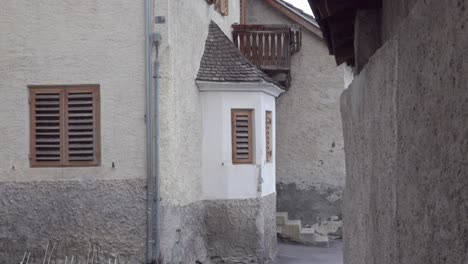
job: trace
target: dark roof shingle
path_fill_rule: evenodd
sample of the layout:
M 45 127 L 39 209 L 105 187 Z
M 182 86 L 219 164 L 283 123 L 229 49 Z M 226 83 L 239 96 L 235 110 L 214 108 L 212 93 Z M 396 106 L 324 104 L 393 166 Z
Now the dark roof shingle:
M 233 43 L 229 39 L 218 26 L 217 24 L 211 21 L 209 28 L 209 33 L 205 45 L 205 49 L 201 61 L 200 66 L 196 80 L 202 81 L 221 82 L 264 82 L 275 83 L 272 79 L 254 65 L 249 62 L 247 58 L 244 57 Z

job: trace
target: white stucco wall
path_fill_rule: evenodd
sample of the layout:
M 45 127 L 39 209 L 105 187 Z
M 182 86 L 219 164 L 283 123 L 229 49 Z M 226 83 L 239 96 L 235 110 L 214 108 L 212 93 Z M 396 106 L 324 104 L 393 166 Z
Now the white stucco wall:
M 166 17 L 166 24 L 156 24 L 154 29 L 162 34 L 162 44 L 160 49 L 161 71 L 160 75 L 161 91 L 161 183 L 163 203 L 178 205 L 184 205 L 201 199 L 202 188 L 201 183 L 201 162 L 202 122 L 199 92 L 194 81 L 197 75 L 198 70 L 208 32 L 210 20 L 215 21 L 230 38 L 231 24 L 239 22 L 239 1 L 230 1 L 229 16 L 223 16 L 216 12 L 213 5 L 208 5 L 205 0 L 157 0 L 155 4 L 155 15 Z
M 272 135 L 273 151 L 272 162 L 266 162 L 265 111 L 272 111 L 274 121 L 275 117 L 275 97 L 271 95 L 260 92 L 205 91 L 201 93 L 201 101 L 203 117 L 202 168 L 202 191 L 204 199 L 244 199 L 264 196 L 275 192 L 275 122 L 273 121 Z M 253 164 L 232 164 L 231 109 L 253 109 L 253 133 L 254 159 Z M 262 180 L 258 181 L 260 176 Z
M 52 180 L 145 178 L 146 150 L 145 110 L 144 1 L 107 0 L 51 1 L 3 0 L 0 9 L 0 174 L 0 181 L 33 181 Z M 100 84 L 101 108 L 101 140 L 102 164 L 98 167 L 63 168 L 29 168 L 29 123 L 28 86 L 41 84 Z M 113 161 L 116 167 L 110 168 Z

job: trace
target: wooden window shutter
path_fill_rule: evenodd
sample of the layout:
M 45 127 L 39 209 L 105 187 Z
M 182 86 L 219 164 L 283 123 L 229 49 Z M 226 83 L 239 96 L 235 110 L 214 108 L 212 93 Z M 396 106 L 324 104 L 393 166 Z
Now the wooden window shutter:
M 39 87 L 35 86 L 30 88 L 31 108 L 31 145 L 30 149 L 31 166 L 36 167 L 61 166 L 95 166 L 100 164 L 100 110 L 99 87 L 96 85 L 89 86 L 81 86 L 43 87 Z
M 215 6 L 215 10 L 218 11 L 221 15 L 226 16 L 229 14 L 229 0 L 216 0 Z
M 63 140 L 63 131 L 61 124 L 63 121 L 63 112 L 61 109 L 63 105 L 63 101 L 62 90 L 57 88 L 46 88 L 42 89 L 31 89 L 30 92 L 30 153 L 31 164 L 34 166 L 60 166 L 63 156 L 63 148 L 61 143 Z
M 253 162 L 253 119 L 253 110 L 231 110 L 232 130 L 232 158 L 234 164 L 249 164 Z
M 269 163 L 273 162 L 272 161 L 272 117 L 272 112 L 270 111 L 266 111 L 266 161 Z
M 68 165 L 98 165 L 100 160 L 99 135 L 99 90 L 95 87 L 77 87 L 73 89 L 66 89 L 65 95 L 65 115 L 66 119 L 65 126 L 65 131 L 66 135 L 65 142 L 65 158 Z

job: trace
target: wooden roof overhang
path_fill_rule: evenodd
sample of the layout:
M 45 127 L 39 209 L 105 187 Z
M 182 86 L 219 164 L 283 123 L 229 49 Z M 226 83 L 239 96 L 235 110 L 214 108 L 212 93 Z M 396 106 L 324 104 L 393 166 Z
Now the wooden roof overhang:
M 381 8 L 382 2 L 381 0 L 308 0 L 317 21 L 321 29 L 324 40 L 328 47 L 330 54 L 335 56 L 336 63 L 339 65 L 345 62 L 350 65 L 354 65 L 355 61 L 354 46 L 354 26 L 357 10 L 362 9 L 374 9 Z

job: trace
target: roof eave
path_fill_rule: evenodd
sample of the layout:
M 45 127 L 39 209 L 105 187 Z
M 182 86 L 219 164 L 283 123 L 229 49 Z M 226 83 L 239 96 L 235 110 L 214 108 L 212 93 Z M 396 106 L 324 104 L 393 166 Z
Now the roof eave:
M 309 4 L 320 27 L 326 44 L 329 50 L 330 55 L 335 55 L 335 59 L 338 65 L 345 62 L 349 64 L 353 65 L 355 60 L 354 47 L 354 27 L 356 12 L 361 9 L 372 9 L 381 8 L 381 0 L 349 0 L 345 1 L 337 0 L 308 0 Z
M 201 80 L 196 80 L 196 84 L 200 92 L 212 92 L 216 91 L 227 92 L 259 92 L 267 94 L 272 96 L 277 97 L 285 91 L 276 85 L 272 83 L 262 80 L 258 82 L 231 82 L 227 81 L 223 82 L 205 81 Z

